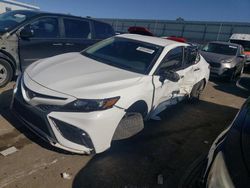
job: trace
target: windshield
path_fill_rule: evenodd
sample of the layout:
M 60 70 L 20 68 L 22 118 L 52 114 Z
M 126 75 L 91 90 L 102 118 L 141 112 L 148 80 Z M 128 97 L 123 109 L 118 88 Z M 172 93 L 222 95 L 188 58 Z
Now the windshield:
M 250 51 L 250 41 L 240 40 L 230 40 L 231 43 L 234 43 L 242 45 L 245 51 Z
M 0 33 L 4 33 L 9 31 L 13 29 L 17 26 L 25 21 L 29 18 L 35 15 L 37 13 L 26 11 L 12 11 L 8 12 L 5 13 L 1 14 L 0 15 Z
M 93 46 L 82 52 L 82 54 L 86 56 L 96 60 L 102 63 L 108 64 L 119 68 L 143 74 L 147 74 L 149 71 L 152 65 L 159 55 L 162 49 L 162 47 L 152 44 L 124 38 L 118 37 L 114 37 L 109 39 L 108 39 L 97 44 Z
M 203 47 L 202 51 L 214 53 L 220 54 L 233 56 L 236 55 L 237 51 L 237 47 L 232 45 L 223 44 L 213 43 L 209 43 Z

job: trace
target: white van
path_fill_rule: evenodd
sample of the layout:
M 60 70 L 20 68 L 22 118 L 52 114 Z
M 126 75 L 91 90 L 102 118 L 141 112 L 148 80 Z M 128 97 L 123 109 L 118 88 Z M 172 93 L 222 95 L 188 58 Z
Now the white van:
M 236 34 L 232 34 L 232 36 L 230 38 L 229 42 L 238 44 L 242 45 L 244 49 L 244 53 L 246 57 L 246 61 L 245 63 L 246 65 L 250 65 L 250 34 L 246 34 L 234 33 Z

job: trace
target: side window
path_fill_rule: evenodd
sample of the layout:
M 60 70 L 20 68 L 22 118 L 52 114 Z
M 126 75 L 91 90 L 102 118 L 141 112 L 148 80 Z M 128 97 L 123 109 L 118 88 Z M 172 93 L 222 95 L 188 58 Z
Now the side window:
M 93 21 L 94 25 L 95 35 L 96 39 L 103 39 L 108 38 L 114 35 L 115 34 L 113 28 L 109 25 L 108 24 L 94 21 L 94 23 Z
M 182 68 L 183 56 L 183 47 L 179 47 L 175 48 L 169 51 L 165 57 L 164 58 L 161 64 L 158 69 L 158 70 L 162 69 L 171 70 L 176 70 L 180 68 L 181 66 Z
M 198 48 L 196 47 L 191 47 L 189 46 L 185 48 L 184 53 L 184 57 L 185 65 L 187 66 L 192 65 L 199 61 L 200 57 L 198 53 Z
M 58 26 L 58 19 L 56 18 L 41 18 L 37 20 L 29 25 L 30 29 L 32 29 L 34 32 L 34 38 L 56 38 L 60 36 Z
M 87 39 L 91 39 L 92 35 L 91 37 L 90 25 L 88 21 L 73 19 L 64 19 L 65 34 L 66 38 L 72 38 Z

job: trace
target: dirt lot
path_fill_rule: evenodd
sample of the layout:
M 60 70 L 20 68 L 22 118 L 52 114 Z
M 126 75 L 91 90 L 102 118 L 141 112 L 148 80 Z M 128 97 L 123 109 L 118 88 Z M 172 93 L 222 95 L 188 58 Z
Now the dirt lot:
M 76 188 L 83 187 L 170 187 L 176 187 L 179 180 L 182 174 L 189 165 L 193 161 L 199 156 L 207 152 L 212 142 L 220 132 L 228 126 L 249 94 L 249 92 L 233 84 L 214 81 L 209 83 L 200 101 L 196 103 L 191 104 L 185 101 L 179 104 L 169 108 L 160 114 L 162 121 L 151 121 L 147 122 L 144 131 L 132 138 L 125 140 L 112 143 L 112 148 L 104 153 L 93 156 L 87 156 L 75 155 L 63 152 L 52 147 L 35 136 L 20 123 L 11 113 L 8 109 L 12 93 L 12 84 L 0 91 L 0 151 L 11 146 L 18 148 L 17 152 L 6 157 L 0 156 L 0 188 L 5 187 L 16 187 L 23 188 L 34 187 L 38 188 L 43 187 L 72 187 Z M 60 174 L 64 172 L 70 173 L 73 177 L 69 180 L 63 179 Z M 163 177 L 163 185 L 157 185 L 157 178 L 160 173 Z

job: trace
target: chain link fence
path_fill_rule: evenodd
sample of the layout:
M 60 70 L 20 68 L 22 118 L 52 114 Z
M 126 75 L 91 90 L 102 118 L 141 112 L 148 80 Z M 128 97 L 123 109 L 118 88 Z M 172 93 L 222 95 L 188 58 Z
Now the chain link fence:
M 177 21 L 157 20 L 153 20 L 131 19 L 98 19 L 108 23 L 112 25 L 116 32 L 127 32 L 128 28 L 132 26 L 137 26 L 144 27 L 148 29 L 157 36 L 179 36 L 187 38 L 190 41 L 194 41 L 203 43 L 203 42 L 216 40 L 223 41 L 228 41 L 230 37 L 233 33 L 239 33 L 250 34 L 250 23 L 224 22 L 212 22 L 190 21 Z

